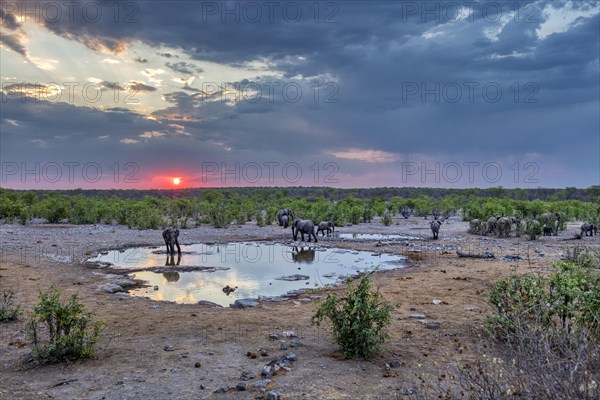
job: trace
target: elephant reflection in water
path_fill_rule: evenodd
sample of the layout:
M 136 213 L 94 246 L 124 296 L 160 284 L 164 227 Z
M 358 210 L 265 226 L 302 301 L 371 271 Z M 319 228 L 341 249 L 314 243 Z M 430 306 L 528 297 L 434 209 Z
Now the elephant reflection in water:
M 181 254 L 178 254 L 176 262 L 175 260 L 175 256 L 173 255 L 167 255 L 167 259 L 165 263 L 165 266 L 176 266 L 180 265 L 181 259 Z M 176 282 L 179 280 L 180 276 L 178 272 L 173 271 L 171 272 L 167 272 L 163 273 L 163 277 L 169 282 Z
M 292 253 L 292 258 L 294 262 L 301 263 L 310 263 L 314 262 L 316 253 L 315 249 L 310 247 L 305 247 L 307 248 L 302 247 L 298 248 L 298 247 L 294 245 Z

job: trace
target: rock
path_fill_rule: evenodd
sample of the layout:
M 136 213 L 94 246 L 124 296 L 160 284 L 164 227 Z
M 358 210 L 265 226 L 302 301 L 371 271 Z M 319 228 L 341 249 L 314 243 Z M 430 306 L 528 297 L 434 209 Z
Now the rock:
M 284 354 L 283 359 L 286 360 L 290 361 L 292 362 L 297 360 L 297 356 L 293 353 L 290 353 L 285 355 Z
M 410 318 L 415 319 L 426 319 L 426 315 L 424 314 L 412 314 L 408 317 Z
M 258 381 L 253 384 L 253 387 L 259 388 L 263 388 L 267 386 L 271 381 L 270 379 L 264 379 Z
M 267 400 L 279 400 L 281 399 L 280 394 L 279 392 L 275 391 L 270 391 L 267 396 Z
M 278 335 L 274 333 L 269 333 L 268 336 L 270 339 L 275 340 L 279 340 L 279 335 Z
M 291 338 L 296 338 L 298 337 L 294 331 L 283 331 L 282 334 L 284 337 Z
M 442 303 L 442 300 L 436 299 L 435 299 L 431 302 L 435 305 L 438 305 Z
M 426 322 L 428 323 L 424 323 L 425 328 L 434 330 L 439 328 L 441 324 L 440 322 Z
M 201 366 L 201 362 L 198 361 L 194 364 L 195 368 L 200 368 Z
M 475 307 L 465 307 L 464 310 L 467 311 L 474 311 L 475 309 Z
M 245 391 L 246 389 L 246 383 L 242 382 L 240 382 L 236 384 L 236 390 L 241 391 Z
M 209 301 L 205 300 L 201 300 L 196 303 L 197 305 L 201 305 L 208 306 L 219 308 L 221 308 L 224 307 L 216 303 Z
M 282 341 L 280 344 L 280 345 L 279 349 L 282 350 L 287 350 L 288 348 L 286 344 L 284 344 L 286 343 Z
M 282 276 L 274 278 L 275 280 L 292 281 L 309 280 L 310 278 L 310 276 L 298 274 L 293 274 L 295 275 L 283 276 Z
M 401 365 L 399 360 L 392 360 L 387 364 L 391 367 L 389 368 L 397 368 Z
M 255 374 L 253 372 L 249 371 L 243 371 L 240 377 L 241 380 L 246 381 L 250 380 L 255 378 Z
M 250 351 L 246 353 L 246 356 L 249 358 L 253 359 L 257 358 L 257 354 L 254 352 L 250 352 Z
M 169 344 L 168 344 L 163 347 L 164 351 L 174 351 L 174 346 L 173 346 Z
M 226 384 L 220 384 L 219 388 L 214 391 L 214 393 L 225 393 L 229 391 L 229 386 Z
M 229 305 L 232 308 L 251 308 L 256 307 L 259 305 L 258 304 L 254 299 L 250 299 L 246 298 L 247 299 L 237 299 L 234 303 Z
M 154 286 L 153 289 L 154 290 L 156 291 L 159 290 L 159 286 Z
M 106 283 L 106 284 L 99 285 L 97 290 L 100 291 L 106 292 L 112 294 L 124 291 L 122 287 L 119 285 L 112 283 Z
M 291 347 L 300 347 L 301 345 L 301 343 L 299 339 L 295 338 L 293 339 L 292 339 L 290 343 Z
M 205 386 L 202 384 L 200 384 L 200 389 L 203 390 L 205 389 Z

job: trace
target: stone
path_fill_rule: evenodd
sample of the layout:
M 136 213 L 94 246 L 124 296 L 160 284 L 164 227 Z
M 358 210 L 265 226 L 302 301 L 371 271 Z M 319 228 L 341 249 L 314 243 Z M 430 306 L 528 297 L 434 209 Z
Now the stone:
M 410 318 L 415 319 L 426 319 L 426 315 L 424 314 L 412 314 L 408 317 Z
M 282 350 L 287 350 L 288 348 L 286 344 L 284 343 L 286 342 L 281 342 L 280 345 L 279 349 Z
M 243 381 L 247 381 L 255 378 L 255 374 L 253 372 L 249 371 L 243 371 L 240 377 L 241 380 Z
M 259 388 L 263 388 L 267 386 L 271 381 L 270 379 L 263 379 L 258 381 L 253 384 L 253 387 Z
M 441 324 L 440 322 L 427 322 L 425 323 L 424 324 L 425 328 L 434 330 L 439 328 Z
M 205 300 L 201 300 L 196 303 L 197 305 L 201 305 L 208 306 L 219 308 L 221 308 L 224 307 L 216 303 L 209 301 Z
M 229 391 L 229 386 L 226 384 L 220 384 L 219 388 L 214 391 L 214 393 L 225 393 Z
M 229 306 L 232 308 L 251 308 L 256 307 L 259 305 L 258 304 L 254 299 L 250 299 L 246 298 L 247 299 L 236 299 L 234 303 Z
M 391 367 L 389 368 L 398 368 L 401 364 L 399 360 L 394 360 L 396 359 L 392 360 L 387 364 Z
M 283 276 L 282 276 L 274 278 L 275 280 L 292 281 L 309 280 L 310 278 L 310 276 L 298 274 L 293 274 L 295 275 Z
M 112 294 L 124 291 L 122 287 L 119 285 L 112 283 L 109 283 L 98 286 L 98 290 L 101 291 Z
M 431 302 L 435 305 L 438 305 L 442 303 L 442 300 L 436 299 L 435 299 Z
M 236 384 L 236 390 L 239 391 L 245 391 L 246 389 L 246 383 L 242 382 L 240 382 Z
M 268 336 L 270 339 L 275 340 L 279 340 L 279 335 L 278 335 L 274 333 L 269 333 Z
M 163 347 L 164 351 L 174 351 L 174 346 L 173 346 L 169 344 L 168 344 Z
M 297 356 L 293 353 L 289 353 L 284 356 L 283 357 L 284 360 L 292 361 L 292 362 L 297 360 Z
M 284 337 L 291 338 L 296 338 L 298 337 L 294 331 L 283 331 L 282 334 Z
M 281 398 L 280 393 L 276 391 L 270 391 L 267 396 L 267 400 L 280 400 Z
M 290 341 L 290 346 L 293 347 L 300 347 L 301 345 L 301 343 L 299 339 L 295 338 Z
M 194 364 L 195 368 L 200 368 L 201 366 L 201 362 L 198 361 Z

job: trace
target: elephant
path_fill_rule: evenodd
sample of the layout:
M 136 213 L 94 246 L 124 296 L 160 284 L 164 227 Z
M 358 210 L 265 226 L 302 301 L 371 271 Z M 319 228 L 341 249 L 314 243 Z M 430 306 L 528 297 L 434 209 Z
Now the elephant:
M 317 227 L 317 231 L 316 234 L 318 235 L 320 231 L 324 237 L 326 232 L 328 236 L 333 232 L 334 232 L 334 226 L 333 222 L 329 221 L 324 221 L 320 223 L 319 223 Z
M 441 225 L 441 222 L 437 220 L 433 220 L 432 222 L 431 220 L 430 227 L 433 235 L 433 239 L 438 239 L 439 230 Z
M 279 226 L 283 226 L 285 227 L 286 229 L 287 225 L 284 226 L 283 216 L 288 216 L 288 220 L 295 221 L 294 220 L 294 214 L 292 210 L 290 209 L 279 209 L 277 213 L 277 217 L 279 224 Z M 289 221 L 288 222 L 289 225 Z
M 552 235 L 554 231 L 553 227 L 546 225 L 544 225 L 543 228 L 543 235 L 546 236 L 552 236 Z
M 555 236 L 558 235 L 558 230 L 561 223 L 561 217 L 560 213 L 555 212 L 557 213 L 542 213 L 539 218 L 540 222 L 552 228 L 552 232 Z
M 495 226 L 499 237 L 508 237 L 510 236 L 511 226 L 511 221 L 510 219 L 506 217 L 502 217 L 497 220 Z
M 314 248 L 309 247 L 305 248 L 303 247 L 299 248 L 295 246 L 292 252 L 292 258 L 294 262 L 299 263 L 311 263 L 315 261 L 316 252 Z
M 167 258 L 165 264 L 165 266 L 176 266 L 180 265 L 181 259 L 181 253 L 179 253 L 176 262 L 175 259 L 174 254 L 167 254 Z
M 308 233 L 308 242 L 312 241 L 311 240 L 311 236 L 315 238 L 315 242 L 318 242 L 317 238 L 315 234 L 315 226 L 313 221 L 309 220 L 296 220 L 292 222 L 292 231 L 294 242 L 297 238 L 299 232 L 302 236 L 302 240 L 305 241 L 304 235 Z
M 495 216 L 492 217 L 491 217 L 487 220 L 486 229 L 484 235 L 487 235 L 491 233 L 493 234 L 496 230 L 496 224 L 499 217 Z
M 171 255 L 175 254 L 174 246 L 178 247 L 177 248 L 178 254 L 181 255 L 181 251 L 178 239 L 179 234 L 179 230 L 175 228 L 169 227 L 163 231 L 162 235 L 166 245 L 167 249 L 167 254 L 171 254 Z
M 469 228 L 469 233 L 474 234 L 483 234 L 485 231 L 485 226 L 484 222 L 479 219 L 474 219 L 470 221 Z
M 283 215 L 280 220 L 283 225 L 284 229 L 288 227 L 289 223 L 289 219 L 288 215 Z
M 581 226 L 581 231 L 580 235 L 583 236 L 585 232 L 585 236 L 593 236 L 595 233 L 597 236 L 597 228 L 595 224 L 591 224 L 585 223 Z

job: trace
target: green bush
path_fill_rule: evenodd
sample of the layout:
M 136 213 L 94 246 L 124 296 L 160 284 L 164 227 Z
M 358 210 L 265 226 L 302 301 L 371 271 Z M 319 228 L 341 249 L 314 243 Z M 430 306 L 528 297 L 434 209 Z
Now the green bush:
M 536 220 L 528 220 L 526 223 L 525 233 L 529 238 L 530 240 L 534 240 L 538 238 L 543 232 L 543 229 L 541 224 Z
M 319 326 L 324 319 L 328 319 L 332 325 L 334 339 L 341 349 L 346 357 L 360 356 L 367 359 L 373 356 L 389 336 L 386 331 L 391 322 L 391 311 L 398 306 L 387 302 L 379 291 L 371 290 L 372 282 L 368 274 L 359 279 L 358 286 L 351 280 L 347 281 L 348 287 L 345 293 L 340 297 L 335 293 L 329 293 L 325 299 L 319 303 L 317 310 L 310 320 L 312 324 Z
M 58 363 L 64 361 L 71 361 L 83 358 L 89 358 L 95 355 L 94 345 L 97 341 L 104 325 L 102 321 L 92 321 L 93 314 L 86 311 L 85 307 L 78 301 L 76 295 L 71 296 L 64 302 L 60 301 L 61 293 L 56 287 L 51 287 L 48 293 L 40 292 L 39 303 L 34 306 L 30 321 L 27 326 L 29 335 L 32 341 L 31 346 L 34 356 L 39 363 L 44 364 Z
M 487 317 L 487 323 L 496 337 L 510 341 L 516 331 L 545 332 L 552 336 L 563 337 L 575 331 L 585 331 L 600 340 L 600 273 L 598 269 L 567 262 L 555 264 L 553 273 L 548 277 L 530 274 L 505 278 L 497 282 L 491 289 L 489 301 L 495 309 L 495 313 Z
M 3 291 L 0 300 L 0 322 L 8 322 L 13 321 L 17 319 L 21 313 L 20 310 L 20 306 L 14 306 L 13 301 L 14 293 L 12 292 Z
M 393 221 L 392 216 L 390 212 L 386 211 L 383 215 L 382 219 L 382 223 L 386 226 L 387 226 L 391 225 Z

